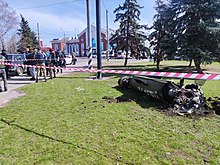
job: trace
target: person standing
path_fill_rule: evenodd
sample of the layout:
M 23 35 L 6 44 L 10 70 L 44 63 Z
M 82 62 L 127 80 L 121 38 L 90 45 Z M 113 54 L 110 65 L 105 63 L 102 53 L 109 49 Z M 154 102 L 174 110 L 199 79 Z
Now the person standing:
M 62 74 L 63 68 L 65 68 L 66 67 L 65 56 L 64 52 L 63 51 L 59 53 L 58 67 L 60 67 L 60 71 Z
M 55 52 L 56 61 L 57 73 L 59 73 L 59 68 L 61 71 L 61 63 L 62 65 L 61 56 L 61 51 L 58 50 L 56 51 Z
M 53 78 L 52 71 L 54 75 L 54 78 L 56 78 L 56 69 L 55 68 L 57 63 L 57 59 L 55 54 L 56 53 L 52 51 L 54 50 L 50 49 L 49 52 L 50 52 L 49 55 L 49 65 L 50 69 L 49 70 L 50 78 L 51 80 Z
M 5 63 L 6 59 L 1 53 L 0 55 L 0 63 L 1 61 L 0 66 L 0 77 L 2 78 L 4 85 L 4 91 L 6 92 L 8 90 L 7 86 L 7 82 L 6 73 L 4 61 Z M 1 84 L 0 85 L 0 92 L 4 92 L 3 91 Z
M 77 60 L 76 57 L 76 53 L 74 52 L 72 52 L 72 64 L 75 65 Z
M 31 76 L 30 80 L 36 80 L 36 70 L 35 65 L 36 67 L 36 62 L 34 58 L 34 53 L 30 53 L 32 52 L 27 48 L 25 53 L 27 61 L 26 64 L 28 65 L 32 65 L 32 67 L 28 67 L 29 72 Z
M 48 77 L 50 72 L 49 63 L 50 65 L 49 57 L 50 53 L 51 52 L 47 51 L 45 52 L 46 56 L 45 60 L 46 58 L 45 62 L 46 70 L 46 74 Z
M 6 78 L 9 79 L 9 73 L 8 75 L 9 71 L 9 65 L 5 65 Z M 5 61 L 7 61 L 7 56 L 6 58 L 7 53 L 6 55 L 6 51 L 7 50 L 3 49 L 1 55 L 5 57 Z
M 47 82 L 46 72 L 45 63 L 45 58 L 40 49 L 38 52 L 35 52 L 35 56 L 37 69 L 36 82 L 37 83 L 38 82 L 41 69 L 42 69 L 45 82 Z

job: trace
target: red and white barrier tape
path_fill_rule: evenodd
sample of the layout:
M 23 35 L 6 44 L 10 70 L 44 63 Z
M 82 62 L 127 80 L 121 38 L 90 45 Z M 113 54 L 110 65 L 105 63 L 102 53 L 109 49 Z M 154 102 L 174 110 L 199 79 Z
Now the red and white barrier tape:
M 95 73 L 99 72 L 103 73 L 122 74 L 133 75 L 152 76 L 158 77 L 177 78 L 192 79 L 211 80 L 220 80 L 220 74 L 206 74 L 188 73 L 184 73 L 166 72 L 158 72 L 140 71 L 135 71 L 117 70 L 101 70 L 93 69 L 75 68 L 62 68 L 63 70 L 72 71 L 86 72 Z M 53 68 L 51 69 L 58 68 L 58 69 L 61 67 L 56 67 L 38 66 L 32 65 L 16 64 L 1 62 L 0 63 L 1 64 L 12 66 L 23 66 L 35 68 Z
M 22 62 L 27 61 L 48 61 L 53 60 L 51 61 L 55 60 L 58 61 L 58 58 L 54 59 L 30 59 L 16 60 L 6 60 L 4 61 L 9 63 L 10 62 L 15 62 L 24 61 Z M 63 57 L 62 60 L 64 59 Z

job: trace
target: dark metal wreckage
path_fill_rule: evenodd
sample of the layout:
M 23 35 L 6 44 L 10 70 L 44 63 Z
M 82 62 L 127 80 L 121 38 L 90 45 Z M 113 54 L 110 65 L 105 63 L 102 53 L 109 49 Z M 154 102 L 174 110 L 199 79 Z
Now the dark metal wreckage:
M 125 88 L 132 88 L 142 92 L 167 104 L 172 112 L 172 113 L 182 115 L 195 113 L 196 114 L 202 114 L 207 113 L 206 102 L 203 92 L 200 86 L 200 85 L 195 82 L 194 84 L 183 85 L 183 81 L 181 79 L 180 85 L 176 84 L 173 82 L 165 80 L 148 77 L 142 76 L 135 76 L 131 77 L 127 76 L 123 76 L 125 77 L 120 78 L 118 82 L 119 86 Z

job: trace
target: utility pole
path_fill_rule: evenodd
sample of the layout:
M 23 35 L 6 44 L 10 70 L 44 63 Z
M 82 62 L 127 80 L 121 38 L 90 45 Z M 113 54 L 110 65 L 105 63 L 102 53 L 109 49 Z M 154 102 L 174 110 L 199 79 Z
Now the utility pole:
M 37 22 L 37 32 L 38 38 L 39 50 L 41 47 L 40 41 L 39 30 L 39 24 Z
M 98 68 L 96 69 L 101 70 L 102 68 L 102 64 L 101 49 L 101 18 L 100 20 L 101 16 L 101 11 L 100 4 L 100 0 L 96 0 L 96 25 L 97 41 L 97 66 Z M 97 72 L 97 77 L 98 79 L 102 79 L 102 75 L 101 72 Z
M 90 0 L 86 0 L 87 12 L 87 46 L 88 52 L 87 50 L 88 62 L 88 69 L 92 69 L 93 67 L 92 58 L 92 54 L 91 39 L 91 31 L 90 16 Z
M 106 58 L 108 62 L 109 60 L 109 36 L 108 32 L 109 34 L 108 21 L 108 10 L 106 10 L 106 31 L 107 35 L 106 33 L 107 37 L 107 45 Z
M 65 31 L 64 33 L 64 46 L 63 50 L 66 54 L 65 44 L 66 45 L 65 35 Z

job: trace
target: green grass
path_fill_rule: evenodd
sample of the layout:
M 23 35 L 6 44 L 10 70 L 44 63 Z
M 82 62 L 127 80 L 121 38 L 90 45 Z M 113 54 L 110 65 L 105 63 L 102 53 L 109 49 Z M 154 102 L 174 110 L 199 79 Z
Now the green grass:
M 26 95 L 14 100 L 4 108 L 0 108 L 0 164 L 90 164 L 197 164 L 205 164 L 206 161 L 212 164 L 220 164 L 220 118 L 217 116 L 206 117 L 195 120 L 184 117 L 175 117 L 167 116 L 157 110 L 161 103 L 157 101 L 149 99 L 136 91 L 130 90 L 123 91 L 117 87 L 118 78 L 113 76 L 106 80 L 93 80 L 87 79 L 92 75 L 85 73 L 75 73 L 61 77 L 51 80 L 46 83 L 42 82 L 36 84 L 32 84 L 22 87 L 21 90 L 25 91 Z M 203 88 L 206 96 L 219 96 L 219 81 L 208 81 Z M 130 98 L 132 102 L 116 102 L 117 98 Z M 104 95 L 111 99 L 103 99 Z
M 125 67 L 123 66 L 124 62 L 125 61 L 111 60 L 107 62 L 108 61 L 103 60 L 103 67 L 104 69 L 108 68 L 115 69 L 120 69 L 135 70 L 139 70 L 156 71 L 156 63 L 143 61 L 142 60 L 132 61 L 128 61 L 128 66 Z M 161 61 L 160 65 L 160 69 L 161 71 L 176 72 L 181 72 L 196 71 L 195 67 L 194 62 L 193 62 L 191 67 L 188 67 L 189 63 L 188 61 L 184 61 L 176 60 L 167 61 L 163 60 L 165 61 Z M 214 73 L 219 72 L 220 74 L 220 64 L 219 62 L 215 62 L 211 64 L 202 64 L 201 66 L 202 70 L 206 73 Z

